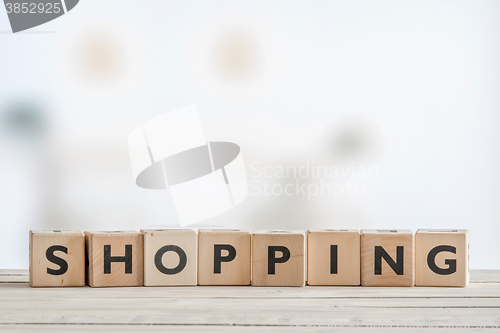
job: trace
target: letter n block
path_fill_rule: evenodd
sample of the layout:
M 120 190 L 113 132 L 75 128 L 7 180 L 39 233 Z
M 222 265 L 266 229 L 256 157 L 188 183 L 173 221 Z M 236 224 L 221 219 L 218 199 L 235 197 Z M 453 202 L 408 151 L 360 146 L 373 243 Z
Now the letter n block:
M 359 230 L 353 229 L 341 229 L 339 230 L 321 230 L 309 231 L 307 244 L 308 250 L 307 271 L 308 277 L 307 281 L 308 285 L 360 285 L 360 235 Z
M 250 285 L 251 269 L 251 232 L 242 230 L 216 230 L 199 230 L 198 237 L 198 256 L 199 260 L 198 269 L 198 285 Z
M 306 260 L 305 249 L 305 231 L 257 231 L 253 233 L 252 244 L 252 285 L 257 286 L 305 286 L 305 281 Z
M 361 230 L 361 284 L 364 286 L 413 286 L 415 281 L 414 266 L 414 236 L 411 230 Z
M 468 285 L 469 279 L 469 232 L 465 229 L 446 230 L 430 229 L 419 229 L 415 235 L 416 249 L 416 286 L 449 286 L 464 287 Z
M 160 230 L 149 229 L 140 231 L 144 237 L 144 286 L 170 286 L 197 285 L 197 249 L 198 241 L 196 231 L 189 229 L 164 229 Z
M 29 279 L 31 287 L 62 287 L 60 286 L 75 287 L 85 285 L 85 239 L 82 231 L 54 230 L 35 230 L 30 232 L 29 241 L 30 250 L 29 265 Z
M 88 261 L 88 265 L 86 271 L 87 284 L 93 287 L 128 286 L 143 286 L 143 235 L 135 231 L 104 231 L 102 232 L 85 232 L 86 246 Z

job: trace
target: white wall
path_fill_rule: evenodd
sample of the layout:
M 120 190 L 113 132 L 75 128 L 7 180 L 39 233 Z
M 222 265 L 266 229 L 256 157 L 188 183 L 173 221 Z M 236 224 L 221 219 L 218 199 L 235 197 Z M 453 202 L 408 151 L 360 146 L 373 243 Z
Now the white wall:
M 6 12 L 0 10 L 0 148 L 0 268 L 28 268 L 28 230 L 44 228 L 109 229 L 138 229 L 154 225 L 176 225 L 176 212 L 167 191 L 144 190 L 135 186 L 129 163 L 127 140 L 129 132 L 141 122 L 178 107 L 196 103 L 208 140 L 236 142 L 241 146 L 251 184 L 249 197 L 238 207 L 205 223 L 253 229 L 270 228 L 297 229 L 330 228 L 468 228 L 471 234 L 471 269 L 499 269 L 500 195 L 500 132 L 498 126 L 500 119 L 500 1 L 365 1 L 175 1 L 85 0 L 63 17 L 24 33 L 11 34 Z M 337 184 L 337 194 L 314 195 L 314 187 L 305 195 L 263 195 L 265 181 L 276 190 L 289 184 Z M 345 170 L 337 177 L 265 177 L 260 173 L 310 165 Z M 27 111 L 32 123 L 8 119 L 20 110 Z M 371 168 L 371 174 L 357 174 L 362 168 Z M 357 188 L 357 193 L 347 193 L 348 188 Z

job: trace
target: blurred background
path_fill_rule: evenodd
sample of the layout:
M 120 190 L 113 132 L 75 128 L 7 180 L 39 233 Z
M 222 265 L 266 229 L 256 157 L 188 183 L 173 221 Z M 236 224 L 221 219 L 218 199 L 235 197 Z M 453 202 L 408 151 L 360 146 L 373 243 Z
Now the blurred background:
M 237 1 L 82 0 L 71 12 L 51 22 L 13 35 L 4 9 L 0 13 L 0 268 L 28 268 L 28 233 L 30 229 L 117 230 L 179 225 L 169 190 L 148 190 L 137 187 L 130 166 L 127 143 L 130 131 L 146 120 L 179 107 L 196 103 L 207 140 L 233 142 L 240 145 L 247 168 L 250 193 L 243 203 L 203 224 L 254 229 L 379 228 L 469 228 L 471 269 L 500 269 L 500 146 L 500 2 L 496 1 Z M 322 184 L 338 185 L 336 193 L 295 192 L 290 196 L 278 191 L 287 185 Z M 283 169 L 313 169 L 320 166 L 345 172 L 327 175 L 280 173 Z M 266 193 L 266 183 L 276 190 Z

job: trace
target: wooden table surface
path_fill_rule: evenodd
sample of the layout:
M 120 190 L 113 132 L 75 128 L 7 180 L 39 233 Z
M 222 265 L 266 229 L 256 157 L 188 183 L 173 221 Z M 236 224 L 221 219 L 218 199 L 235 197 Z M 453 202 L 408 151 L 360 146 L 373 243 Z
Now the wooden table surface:
M 238 287 L 224 286 L 166 287 L 72 288 L 29 288 L 27 270 L 0 270 L 0 330 L 33 331 L 118 331 L 122 332 L 153 331 L 202 331 L 206 332 L 233 331 L 301 331 L 314 332 L 349 331 L 391 331 L 418 332 L 427 331 L 431 328 L 441 331 L 457 331 L 457 327 L 465 331 L 467 327 L 479 331 L 500 331 L 500 271 L 471 271 L 471 284 L 467 288 L 391 287 L 321 287 L 317 286 L 295 287 Z

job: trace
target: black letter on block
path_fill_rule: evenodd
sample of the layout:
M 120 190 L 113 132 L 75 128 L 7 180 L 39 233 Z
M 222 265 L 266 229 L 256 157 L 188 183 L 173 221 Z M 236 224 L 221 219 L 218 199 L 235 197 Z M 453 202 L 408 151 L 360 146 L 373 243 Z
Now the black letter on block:
M 224 262 L 229 262 L 233 260 L 236 256 L 236 250 L 232 245 L 226 244 L 214 244 L 214 274 L 221 274 L 221 263 Z M 222 250 L 224 250 L 228 251 L 228 255 L 224 257 L 222 257 Z
M 375 268 L 374 275 L 382 275 L 382 257 L 385 260 L 397 275 L 403 275 L 404 269 L 403 271 L 404 255 L 404 246 L 397 246 L 397 258 L 396 263 L 383 248 L 382 246 L 375 246 Z
M 337 274 L 338 272 L 338 246 L 336 245 L 332 245 L 330 246 L 331 254 L 330 252 L 331 257 L 330 268 L 330 274 Z
M 154 261 L 157 269 L 161 272 L 168 275 L 173 275 L 178 273 L 182 271 L 185 267 L 187 263 L 187 256 L 183 249 L 178 246 L 174 245 L 166 245 L 159 249 L 155 255 Z M 168 251 L 172 251 L 177 253 L 179 257 L 179 264 L 174 268 L 167 268 L 163 265 L 162 260 L 163 255 Z
M 441 252 L 450 252 L 456 255 L 456 248 L 452 246 L 448 245 L 441 245 L 433 248 L 429 253 L 427 258 L 427 262 L 430 269 L 435 273 L 441 275 L 447 275 L 452 274 L 456 272 L 456 259 L 445 259 L 445 264 L 449 266 L 446 269 L 440 268 L 436 265 L 435 260 L 436 255 Z
M 47 273 L 51 275 L 61 275 L 67 272 L 68 268 L 68 266 L 67 262 L 63 259 L 54 255 L 54 251 L 59 251 L 63 252 L 67 254 L 67 248 L 63 246 L 59 245 L 54 245 L 50 247 L 49 247 L 46 252 L 46 258 L 51 262 L 61 267 L 57 270 L 52 270 L 54 269 L 47 268 Z
M 283 246 L 268 246 L 268 274 L 270 274 L 274 275 L 275 273 L 275 264 L 278 263 L 284 263 L 288 261 L 290 257 L 290 252 L 288 248 Z M 275 254 L 278 250 L 279 251 L 283 254 L 280 258 L 276 258 Z
M 132 274 L 132 245 L 125 245 L 125 256 L 119 257 L 121 256 L 111 256 L 111 245 L 104 245 L 104 274 L 111 274 L 111 262 L 125 262 L 125 274 Z

